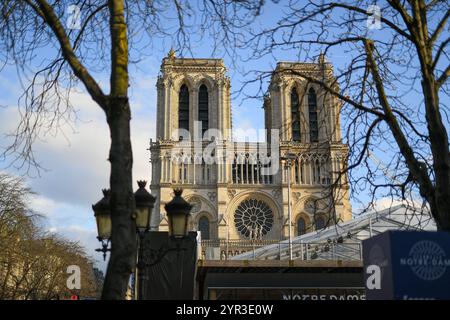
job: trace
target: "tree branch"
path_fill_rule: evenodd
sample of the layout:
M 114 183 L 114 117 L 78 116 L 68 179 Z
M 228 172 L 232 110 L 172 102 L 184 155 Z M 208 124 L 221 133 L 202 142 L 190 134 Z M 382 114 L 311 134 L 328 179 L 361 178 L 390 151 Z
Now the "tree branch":
M 74 51 L 76 49 L 79 41 L 80 41 L 84 31 L 88 24 L 91 19 L 99 12 L 108 7 L 108 4 L 106 3 L 100 6 L 92 12 L 89 16 L 84 19 L 85 20 L 83 25 L 80 30 L 78 35 L 74 42 L 73 47 Z
M 401 29 L 395 24 L 389 20 L 383 17 L 380 17 L 382 22 L 384 23 L 394 30 L 399 34 L 403 36 L 409 40 L 411 40 L 411 36 L 403 30 Z M 346 4 L 340 3 L 332 3 L 331 6 L 336 7 L 338 7 L 346 9 L 363 14 L 370 16 L 366 9 L 365 11 L 364 9 Z
M 432 64 L 432 69 L 434 70 L 438 62 L 441 55 L 445 48 L 450 42 L 450 38 L 447 38 L 446 40 L 441 43 L 438 49 L 434 58 L 434 60 Z
M 412 22 L 412 18 L 407 12 L 400 2 L 397 0 L 388 0 L 388 3 L 392 5 L 391 6 L 399 12 L 402 17 L 403 20 L 408 27 L 408 28 L 411 26 Z
M 407 140 L 390 106 L 384 89 L 383 82 L 380 75 L 375 61 L 373 57 L 374 45 L 373 40 L 366 40 L 364 43 L 365 50 L 367 55 L 368 63 L 378 94 L 380 104 L 384 110 L 385 120 L 389 127 L 399 147 L 401 153 L 405 159 L 411 172 L 419 184 L 422 196 L 429 198 L 434 190 L 433 186 L 426 171 L 425 172 L 415 157 L 414 153 Z
M 301 77 L 313 83 L 318 84 L 324 89 L 328 92 L 337 97 L 341 100 L 346 102 L 351 105 L 357 109 L 374 115 L 382 119 L 384 119 L 385 115 L 381 112 L 375 109 L 367 107 L 361 104 L 356 102 L 348 97 L 343 95 L 332 88 L 322 81 L 315 79 L 315 78 L 303 73 L 296 70 L 291 70 L 292 73 Z
M 105 112 L 107 110 L 106 97 L 97 83 L 80 61 L 76 56 L 74 52 L 64 28 L 59 19 L 56 15 L 53 9 L 46 0 L 36 0 L 39 6 L 40 11 L 42 14 L 45 22 L 52 30 L 60 45 L 62 54 L 68 62 L 74 73 L 83 83 L 91 96 Z M 36 10 L 36 6 L 30 6 L 35 10 Z
M 448 65 L 446 69 L 442 74 L 437 80 L 437 84 L 438 88 L 442 86 L 446 81 L 450 75 L 450 65 Z
M 429 39 L 429 44 L 432 45 L 436 40 L 444 28 L 447 21 L 450 16 L 450 10 L 447 10 L 446 14 L 445 15 L 441 21 L 439 23 L 436 29 Z

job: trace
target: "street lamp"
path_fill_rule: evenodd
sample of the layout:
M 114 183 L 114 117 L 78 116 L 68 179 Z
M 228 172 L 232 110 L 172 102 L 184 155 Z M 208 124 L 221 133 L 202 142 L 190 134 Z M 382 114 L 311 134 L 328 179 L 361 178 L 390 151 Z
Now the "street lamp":
M 103 189 L 103 198 L 94 205 L 92 207 L 96 219 L 98 234 L 97 238 L 102 244 L 102 248 L 95 250 L 103 253 L 104 260 L 106 260 L 106 253 L 111 250 L 108 247 L 111 237 L 112 229 L 110 202 L 111 193 L 109 189 Z M 139 188 L 134 194 L 136 207 L 135 212 L 133 216 L 135 219 L 137 232 L 140 234 L 148 231 L 150 226 L 151 212 L 154 206 L 155 198 L 145 189 L 146 181 L 137 181 Z
M 136 210 L 134 215 L 136 224 L 136 230 L 139 236 L 137 260 L 136 267 L 134 275 L 134 282 L 135 298 L 137 299 L 143 295 L 139 293 L 143 290 L 143 276 L 144 278 L 143 270 L 143 266 L 138 263 L 142 258 L 144 254 L 144 235 L 149 231 L 150 227 L 151 215 L 154 205 L 156 198 L 149 193 L 145 188 L 147 181 L 141 180 L 137 182 L 139 189 L 134 193 Z
M 142 180 L 136 182 L 139 186 L 138 190 L 134 193 L 136 206 L 135 217 L 137 232 L 140 234 L 149 231 L 150 227 L 151 215 L 154 205 L 156 198 L 149 193 L 145 188 L 147 182 Z
M 166 245 L 157 250 L 149 248 L 144 248 L 144 235 L 149 231 L 152 211 L 156 198 L 145 189 L 146 181 L 138 181 L 138 190 L 134 193 L 135 199 L 135 211 L 133 215 L 136 225 L 136 231 L 139 236 L 139 246 L 137 266 L 137 271 L 142 272 L 136 282 L 137 286 L 135 294 L 140 298 L 144 296 L 143 291 L 145 287 L 144 282 L 144 269 L 160 262 L 168 252 L 175 251 L 184 251 L 188 249 L 182 248 L 178 240 L 176 248 L 172 248 Z M 174 239 L 180 240 L 188 236 L 188 224 L 190 215 L 191 205 L 181 197 L 182 193 L 182 189 L 174 189 L 174 198 L 164 206 L 167 213 L 169 225 L 169 236 Z M 102 248 L 95 251 L 103 252 L 104 261 L 106 258 L 106 253 L 112 250 L 108 247 L 111 237 L 112 229 L 111 218 L 110 201 L 111 195 L 110 190 L 103 190 L 103 198 L 94 205 L 92 207 L 94 211 L 98 230 L 98 240 L 102 242 Z M 145 256 L 144 252 L 149 252 Z
M 180 241 L 177 241 L 175 249 L 168 244 L 163 245 L 158 249 L 152 249 L 150 245 L 144 248 L 144 232 L 139 232 L 140 238 L 138 258 L 137 268 L 138 272 L 138 278 L 136 292 L 135 291 L 137 299 L 143 299 L 145 296 L 145 282 L 147 279 L 144 270 L 161 262 L 164 257 L 170 252 L 174 251 L 178 252 L 187 250 L 181 247 Z M 175 197 L 169 202 L 165 206 L 168 218 L 169 226 L 169 236 L 176 239 L 176 240 L 181 240 L 187 236 L 187 226 L 192 206 L 181 197 L 182 189 L 174 189 Z M 147 194 L 145 198 L 148 205 L 151 202 L 151 207 L 153 207 L 154 198 L 150 194 L 152 200 Z M 139 190 L 135 193 L 138 194 Z M 140 193 L 144 196 L 143 192 Z
M 288 228 L 289 236 L 289 252 L 290 260 L 293 260 L 292 247 L 292 226 L 291 203 L 290 196 L 291 192 L 290 189 L 291 168 L 292 164 L 296 159 L 297 158 L 295 154 L 289 153 L 285 156 L 280 158 L 281 160 L 282 166 L 283 164 L 287 171 L 288 197 L 288 216 L 289 224 Z
M 188 232 L 188 223 L 190 215 L 190 211 L 193 206 L 190 204 L 181 197 L 183 190 L 180 188 L 174 190 L 175 197 L 169 202 L 165 205 L 165 209 L 167 213 L 169 226 L 169 236 L 173 238 L 182 238 L 187 236 Z
M 98 252 L 103 252 L 103 257 L 105 261 L 106 257 L 106 253 L 111 250 L 108 247 L 111 236 L 112 228 L 111 220 L 110 203 L 110 189 L 103 189 L 102 191 L 103 195 L 102 199 L 92 206 L 96 220 L 98 233 L 97 239 L 102 243 L 102 248 L 95 250 Z

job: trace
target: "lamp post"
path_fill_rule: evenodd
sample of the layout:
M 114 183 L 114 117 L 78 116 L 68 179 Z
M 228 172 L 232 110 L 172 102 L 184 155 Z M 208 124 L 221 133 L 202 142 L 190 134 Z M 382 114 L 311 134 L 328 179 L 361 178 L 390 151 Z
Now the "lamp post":
M 135 214 L 136 227 L 139 234 L 142 234 L 149 231 L 150 227 L 152 209 L 153 209 L 156 198 L 149 193 L 145 188 L 147 181 L 141 180 L 137 182 L 139 189 L 134 193 L 136 209 Z
M 291 201 L 290 197 L 291 193 L 290 187 L 291 169 L 292 163 L 296 158 L 295 154 L 289 153 L 285 156 L 281 157 L 281 161 L 282 165 L 284 165 L 287 171 L 287 175 L 288 195 L 288 220 L 289 226 L 288 224 L 289 246 L 289 254 L 290 260 L 293 260 L 292 247 L 292 222 L 291 205 Z
M 137 182 L 139 189 L 134 193 L 136 210 L 134 215 L 136 223 L 136 230 L 138 234 L 138 250 L 135 273 L 134 282 L 135 295 L 135 299 L 142 297 L 143 283 L 143 273 L 142 266 L 140 269 L 139 259 L 143 256 L 144 252 L 144 248 L 143 241 L 145 233 L 149 232 L 150 226 L 152 209 L 153 209 L 156 198 L 149 193 L 145 188 L 147 181 L 141 180 Z
M 143 236 L 140 238 L 141 242 L 139 253 L 139 258 L 137 266 L 140 271 L 160 263 L 167 253 L 174 251 L 178 252 L 187 250 L 185 248 L 181 248 L 181 241 L 188 235 L 188 228 L 187 228 L 190 215 L 191 205 L 181 197 L 182 189 L 174 189 L 175 197 L 164 206 L 167 213 L 169 226 L 169 235 L 170 239 L 174 239 L 176 242 L 176 247 L 171 247 L 169 243 L 164 245 L 157 249 L 149 248 L 144 248 Z M 145 288 L 143 277 L 140 277 L 138 284 L 140 288 L 138 292 L 138 298 L 141 299 L 145 298 L 144 290 Z
M 102 242 L 102 248 L 95 250 L 103 253 L 104 261 L 106 258 L 106 253 L 111 250 L 108 246 L 111 238 L 112 228 L 110 204 L 110 200 L 111 194 L 109 189 L 103 189 L 103 198 L 93 205 L 92 206 L 96 220 L 98 234 L 97 239 Z M 137 233 L 142 234 L 148 231 L 150 226 L 151 212 L 156 198 L 154 197 L 145 189 L 146 181 L 137 181 L 139 188 L 134 194 L 135 198 L 136 209 L 133 215 L 136 223 Z
M 97 252 L 103 252 L 103 257 L 106 261 L 106 253 L 111 250 L 108 246 L 110 241 L 112 229 L 111 219 L 110 204 L 110 189 L 102 189 L 103 198 L 93 205 L 92 206 L 96 220 L 98 234 L 97 239 L 102 243 L 102 248 L 96 249 Z
M 169 202 L 165 205 L 165 209 L 167 213 L 169 226 L 169 235 L 171 238 L 178 239 L 186 237 L 188 233 L 188 223 L 190 215 L 190 211 L 193 206 L 190 204 L 181 197 L 183 190 L 180 188 L 174 189 L 174 190 L 175 197 Z
M 174 198 L 169 202 L 165 206 L 169 222 L 169 235 L 171 239 L 177 240 L 177 248 L 163 247 L 158 250 L 154 250 L 144 247 L 144 236 L 149 231 L 152 211 L 156 198 L 145 189 L 146 181 L 138 181 L 138 190 L 134 193 L 136 209 L 133 215 L 136 223 L 136 231 L 139 237 L 138 253 L 135 274 L 137 278 L 135 281 L 136 288 L 135 295 L 142 299 L 144 287 L 142 273 L 145 268 L 159 263 L 169 251 L 180 251 L 186 249 L 180 248 L 180 240 L 184 239 L 188 234 L 188 223 L 192 206 L 181 197 L 183 189 L 174 189 Z M 112 250 L 108 247 L 111 237 L 112 229 L 110 203 L 110 190 L 104 189 L 102 199 L 92 206 L 96 220 L 98 232 L 98 239 L 102 244 L 103 247 L 95 250 L 103 253 L 104 260 L 106 260 L 106 253 Z M 148 250 L 148 255 L 143 254 Z

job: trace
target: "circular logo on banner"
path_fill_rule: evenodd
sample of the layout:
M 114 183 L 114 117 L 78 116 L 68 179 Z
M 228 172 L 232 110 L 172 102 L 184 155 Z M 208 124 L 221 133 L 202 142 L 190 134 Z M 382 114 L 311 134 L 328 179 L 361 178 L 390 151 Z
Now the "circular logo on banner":
M 449 259 L 446 259 L 446 255 L 445 252 L 440 245 L 432 241 L 424 240 L 425 241 L 420 241 L 413 245 L 409 253 L 409 257 L 401 259 L 401 265 L 406 265 L 410 267 L 412 271 L 418 278 L 429 281 L 438 279 L 443 276 L 446 270 Z

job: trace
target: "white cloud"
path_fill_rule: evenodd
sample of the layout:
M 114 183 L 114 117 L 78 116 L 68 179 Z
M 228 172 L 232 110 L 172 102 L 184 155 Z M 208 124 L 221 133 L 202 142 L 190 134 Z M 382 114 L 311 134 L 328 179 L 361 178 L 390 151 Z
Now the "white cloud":
M 32 197 L 30 207 L 35 211 L 47 217 L 48 217 L 55 212 L 58 206 L 56 202 L 48 198 L 43 197 L 38 195 Z
M 43 167 L 49 170 L 40 171 L 42 176 L 28 179 L 28 184 L 38 195 L 32 199 L 31 206 L 34 210 L 42 214 L 47 218 L 46 227 L 48 231 L 60 233 L 69 239 L 80 242 L 90 254 L 102 260 L 100 255 L 93 250 L 99 246 L 96 236 L 96 229 L 91 204 L 96 202 L 102 197 L 101 189 L 109 186 L 109 175 L 110 165 L 107 160 L 110 146 L 110 136 L 104 112 L 94 103 L 88 94 L 78 91 L 72 94 L 71 102 L 78 111 L 79 120 L 72 129 L 69 125 L 62 126 L 62 132 L 55 136 L 48 135 L 41 141 L 36 141 L 34 147 L 37 158 Z M 132 109 L 131 136 L 133 151 L 133 180 L 141 179 L 150 180 L 149 145 L 149 139 L 155 135 L 156 98 L 155 77 L 149 76 L 143 76 L 135 78 L 130 104 Z M 0 100 L 0 105 L 9 107 L 0 109 L 0 134 L 13 130 L 18 123 L 19 115 L 16 105 L 16 98 L 4 96 Z M 9 167 L 5 170 L 11 174 L 19 175 L 24 173 Z M 4 137 L 0 136 L 0 146 L 4 146 L 7 142 Z M 0 77 L 0 83 L 7 82 L 4 77 Z M 0 168 L 6 166 L 8 162 L 0 163 Z M 137 188 L 136 184 L 132 187 Z
M 373 206 L 368 209 L 371 210 L 379 211 L 397 206 L 403 204 L 412 207 L 418 208 L 422 208 L 422 202 L 420 199 L 416 199 L 407 201 L 405 200 L 393 199 L 389 197 L 383 197 L 385 198 L 381 198 L 374 201 Z M 353 209 L 354 215 L 358 215 L 366 208 L 362 208 L 360 204 L 359 206 L 354 206 Z
M 72 101 L 79 114 L 80 120 L 75 125 L 74 130 L 67 125 L 63 127 L 59 134 L 55 136 L 47 136 L 44 141 L 38 141 L 34 144 L 35 154 L 42 166 L 49 170 L 40 172 L 42 177 L 30 180 L 31 188 L 51 199 L 77 204 L 95 201 L 101 195 L 100 189 L 109 185 L 109 175 L 110 165 L 107 160 L 110 146 L 110 136 L 104 113 L 92 100 L 86 93 L 75 92 L 72 96 Z M 133 116 L 131 123 L 131 134 L 134 163 L 133 178 L 150 180 L 150 170 L 148 144 L 150 137 L 155 135 L 155 108 L 156 102 L 144 93 L 139 93 L 137 96 L 138 102 L 131 101 Z M 14 106 L 6 109 L 0 109 L 0 126 L 5 129 L 12 129 L 17 124 L 18 113 Z M 149 86 L 148 91 L 154 91 L 154 80 L 150 79 L 143 79 L 143 81 L 138 87 L 142 92 L 144 87 Z M 4 139 L 1 145 L 6 145 Z
M 87 254 L 92 257 L 99 267 L 103 268 L 105 267 L 100 254 L 95 251 L 96 248 L 100 247 L 100 243 L 98 242 L 95 221 L 92 210 L 89 205 L 78 206 L 62 202 L 57 202 L 44 196 L 36 195 L 31 199 L 31 207 L 37 212 L 41 214 L 46 218 L 43 221 L 43 226 L 46 231 L 60 235 L 72 241 L 79 242 L 85 249 Z
M 97 234 L 95 229 L 84 228 L 80 226 L 76 225 L 68 225 L 70 226 L 63 227 L 56 229 L 58 233 L 62 235 L 68 239 L 79 242 L 85 249 L 87 254 L 92 257 L 97 267 L 105 271 L 106 267 L 106 262 L 103 261 L 102 254 L 94 251 L 101 246 L 100 242 L 96 239 Z

